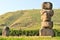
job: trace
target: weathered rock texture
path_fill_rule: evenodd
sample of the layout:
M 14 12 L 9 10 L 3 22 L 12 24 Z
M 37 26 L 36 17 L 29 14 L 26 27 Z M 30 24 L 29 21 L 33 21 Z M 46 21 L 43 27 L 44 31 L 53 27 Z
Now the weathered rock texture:
M 44 28 L 52 28 L 53 26 L 53 22 L 51 21 L 43 21 L 45 22 L 41 22 L 41 27 Z
M 43 9 L 49 10 L 52 9 L 52 3 L 50 2 L 43 2 L 42 6 L 42 10 Z
M 45 28 L 44 28 L 40 30 L 40 36 L 54 36 L 54 32 L 53 29 Z
M 42 20 L 41 24 L 41 28 L 42 28 L 39 33 L 41 37 L 42 36 L 54 36 L 54 31 L 52 30 L 53 26 L 53 21 L 52 23 L 51 18 L 54 14 L 54 11 L 52 9 L 52 3 L 48 2 L 44 2 L 42 6 L 42 10 L 40 11 L 41 15 L 41 20 Z
M 48 10 L 42 9 L 41 12 L 41 20 L 44 21 L 51 21 L 51 17 L 53 16 L 54 12 L 53 10 Z
M 9 27 L 4 27 L 2 31 L 2 36 L 9 36 L 9 30 L 10 32 Z

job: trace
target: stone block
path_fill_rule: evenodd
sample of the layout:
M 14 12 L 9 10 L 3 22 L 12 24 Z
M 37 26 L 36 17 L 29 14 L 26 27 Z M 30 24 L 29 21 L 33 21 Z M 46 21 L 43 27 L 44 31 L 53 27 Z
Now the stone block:
M 39 33 L 40 36 L 55 36 L 54 31 L 52 29 L 46 28 L 44 28 L 40 30 Z
M 52 16 L 54 15 L 54 11 L 52 10 L 44 10 L 44 8 L 41 12 L 41 20 L 44 21 L 49 20 L 50 21 Z
M 52 28 L 53 26 L 53 22 L 51 21 L 44 21 L 46 22 L 41 22 L 41 27 L 44 28 Z
M 51 2 L 43 2 L 42 7 L 42 9 L 51 10 L 53 6 Z
M 10 32 L 9 27 L 4 27 L 2 31 L 2 36 L 9 36 L 9 30 Z

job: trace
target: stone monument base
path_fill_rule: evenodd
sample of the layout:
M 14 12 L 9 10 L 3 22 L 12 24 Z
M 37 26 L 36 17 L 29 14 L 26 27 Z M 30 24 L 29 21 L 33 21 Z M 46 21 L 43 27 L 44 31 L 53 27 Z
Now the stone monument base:
M 55 34 L 53 30 L 54 29 L 44 28 L 40 30 L 39 33 L 40 36 L 55 36 Z

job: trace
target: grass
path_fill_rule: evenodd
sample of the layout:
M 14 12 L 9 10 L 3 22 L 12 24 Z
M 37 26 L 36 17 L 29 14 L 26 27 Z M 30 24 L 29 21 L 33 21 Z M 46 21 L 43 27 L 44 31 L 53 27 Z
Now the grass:
M 51 36 L 46 37 L 34 36 L 27 36 L 29 37 L 25 36 L 21 36 L 19 37 L 13 36 L 15 37 L 11 36 L 8 36 L 10 37 L 0 37 L 0 40 L 60 40 L 60 37 L 49 37 Z

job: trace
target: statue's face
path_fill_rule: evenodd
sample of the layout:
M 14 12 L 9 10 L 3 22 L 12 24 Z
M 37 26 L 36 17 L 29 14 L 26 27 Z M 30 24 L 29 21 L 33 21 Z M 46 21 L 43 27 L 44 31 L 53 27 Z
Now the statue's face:
M 45 9 L 52 9 L 52 3 L 48 2 L 44 2 L 42 8 Z
M 50 8 L 51 7 L 50 3 L 47 3 L 47 8 Z

